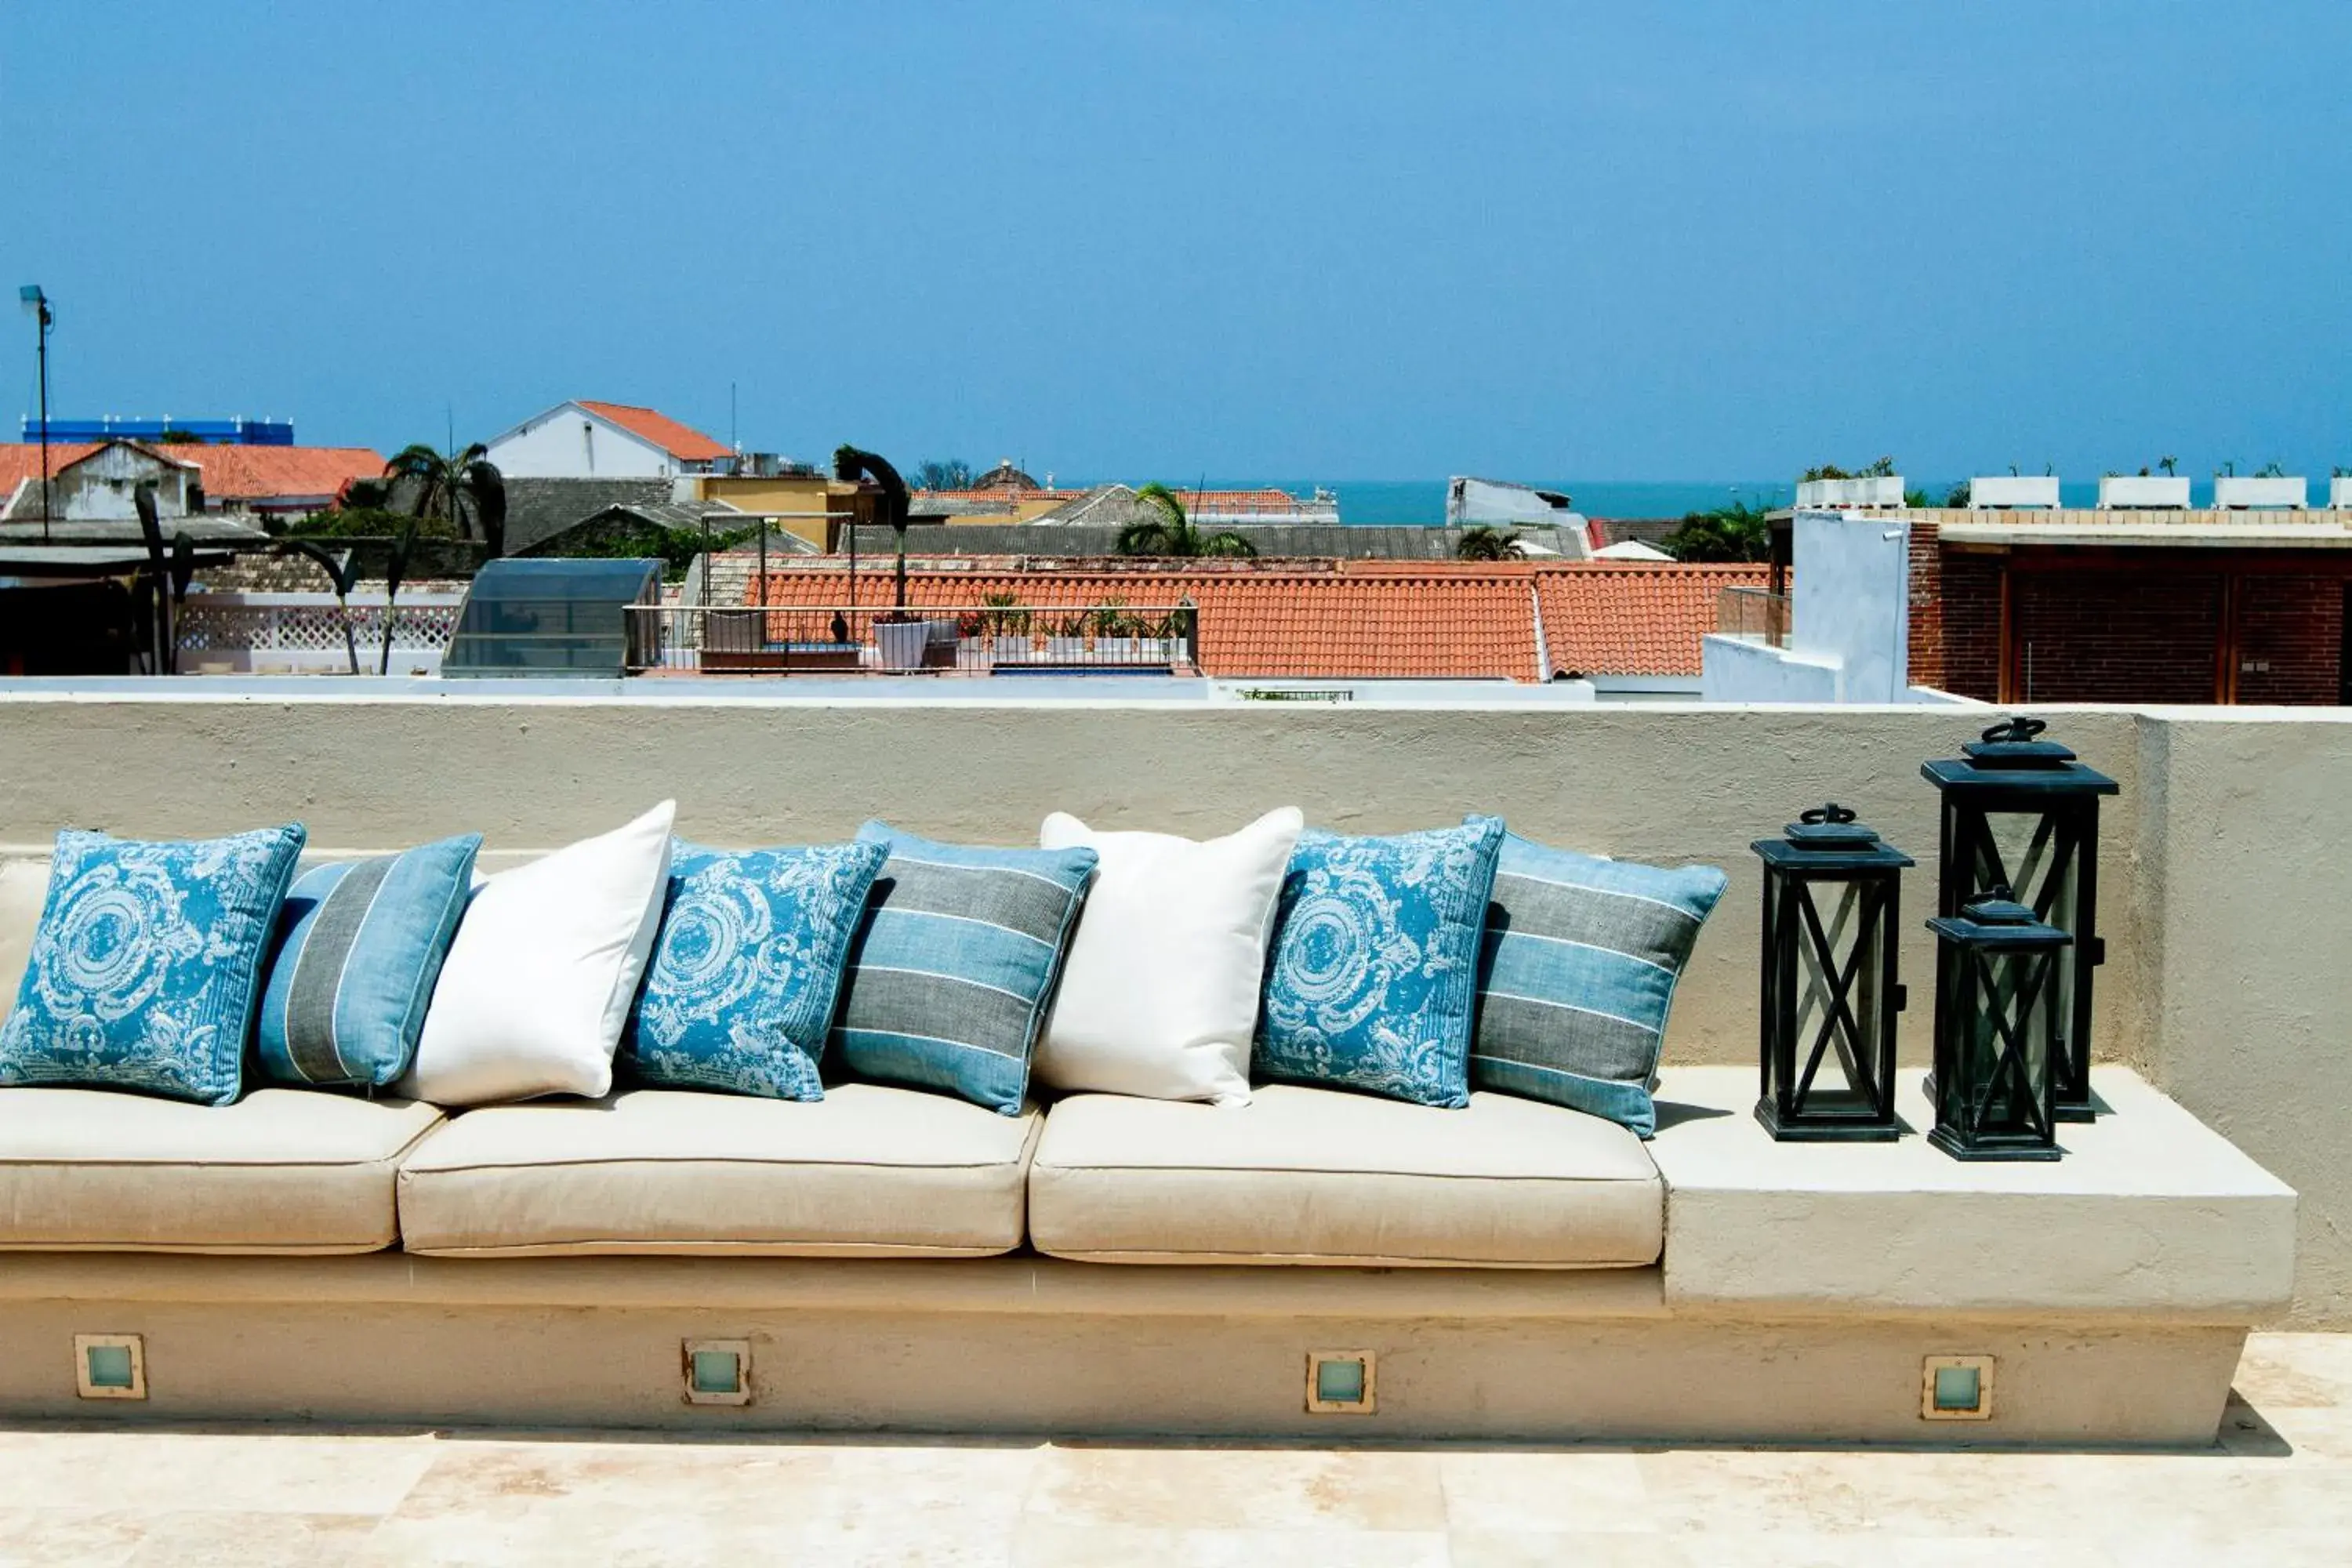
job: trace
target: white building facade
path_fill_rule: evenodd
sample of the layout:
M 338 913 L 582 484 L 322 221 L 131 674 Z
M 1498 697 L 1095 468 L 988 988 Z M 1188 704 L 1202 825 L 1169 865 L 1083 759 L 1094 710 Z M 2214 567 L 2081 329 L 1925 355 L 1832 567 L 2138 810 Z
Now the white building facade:
M 732 456 L 727 447 L 652 409 L 579 400 L 561 404 L 515 426 L 487 443 L 487 458 L 508 478 L 614 479 L 655 479 L 712 471 Z

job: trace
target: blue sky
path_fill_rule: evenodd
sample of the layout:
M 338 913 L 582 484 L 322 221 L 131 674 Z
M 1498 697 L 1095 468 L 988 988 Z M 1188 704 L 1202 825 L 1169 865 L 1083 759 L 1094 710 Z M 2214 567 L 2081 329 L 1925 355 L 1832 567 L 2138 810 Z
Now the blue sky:
M 2190 473 L 2276 460 L 2317 474 L 2352 456 L 2352 4 L 233 4 L 151 6 L 79 2 L 11 6 L 0 46 L 0 271 L 58 300 L 52 398 L 60 413 L 290 416 L 304 440 L 377 444 L 487 436 L 567 395 L 649 403 L 727 437 L 731 381 L 746 445 L 814 458 L 847 439 L 900 457 L 1017 458 L 1066 477 L 1440 478 L 1450 472 L 1597 479 L 1763 478 L 1894 453 L 1912 474 L 2134 468 L 2168 452 Z M 31 323 L 11 318 L 4 386 L 31 405 Z

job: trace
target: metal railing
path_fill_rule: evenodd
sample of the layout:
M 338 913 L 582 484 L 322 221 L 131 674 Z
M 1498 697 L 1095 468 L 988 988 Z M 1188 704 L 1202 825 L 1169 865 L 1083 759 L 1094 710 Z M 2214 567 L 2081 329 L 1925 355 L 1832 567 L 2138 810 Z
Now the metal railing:
M 1792 621 L 1790 596 L 1750 586 L 1727 586 L 1718 591 L 1715 633 L 1760 643 L 1783 649 L 1790 645 Z
M 1184 604 L 1167 606 L 1098 605 L 1088 607 L 972 606 L 910 608 L 902 621 L 887 606 L 632 605 L 628 609 L 630 672 L 858 675 L 1108 673 L 1163 674 L 1197 668 L 1198 611 Z

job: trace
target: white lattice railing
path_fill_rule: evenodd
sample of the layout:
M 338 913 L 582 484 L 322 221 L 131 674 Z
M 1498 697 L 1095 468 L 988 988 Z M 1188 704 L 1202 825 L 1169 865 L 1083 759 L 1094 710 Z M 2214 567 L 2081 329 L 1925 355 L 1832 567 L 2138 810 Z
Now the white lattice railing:
M 348 668 L 344 610 L 331 595 L 214 592 L 189 595 L 178 616 L 179 645 L 184 654 L 226 656 L 240 665 L 277 664 L 325 669 Z M 402 595 L 390 611 L 394 655 L 441 654 L 454 631 L 464 601 L 461 595 Z M 387 609 L 383 594 L 353 595 L 347 606 L 351 633 L 361 652 L 362 670 L 375 668 L 369 652 L 382 649 Z

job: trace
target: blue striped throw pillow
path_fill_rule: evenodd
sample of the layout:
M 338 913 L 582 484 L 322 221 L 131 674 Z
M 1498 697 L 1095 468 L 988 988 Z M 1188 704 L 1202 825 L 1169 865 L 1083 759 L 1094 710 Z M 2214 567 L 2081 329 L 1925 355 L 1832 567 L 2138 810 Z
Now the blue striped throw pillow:
M 826 1045 L 846 958 L 887 849 L 871 842 L 730 852 L 676 842 L 660 931 L 622 1045 L 623 1058 L 645 1082 L 807 1101 L 824 1099 L 817 1064 Z
M 1032 1052 L 1098 856 L 1088 847 L 1041 851 L 941 845 L 869 821 L 857 837 L 889 849 L 846 972 L 834 1045 L 845 1068 L 866 1078 L 948 1090 L 1008 1115 L 1021 1111 Z
M 264 1074 L 272 1080 L 294 1085 L 383 1088 L 405 1073 L 414 1060 L 431 994 L 466 906 L 480 835 L 454 837 L 394 856 L 316 866 L 298 878 L 286 897 L 276 951 L 261 1005 L 257 1046 Z
M 1505 839 L 1488 907 L 1470 1073 L 1477 1086 L 1567 1106 L 1619 1122 L 1647 1139 L 1656 1129 L 1651 1092 L 1673 994 L 1698 933 L 1727 884 L 1723 870 L 1700 865 L 1668 869 L 1550 848 L 1509 834 Z

